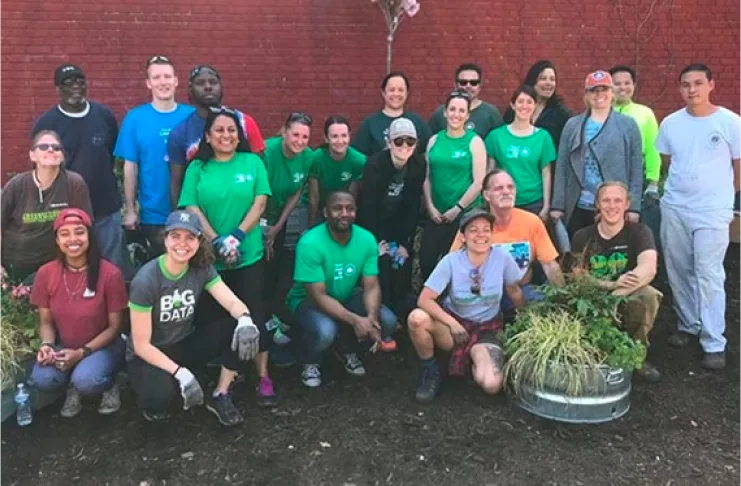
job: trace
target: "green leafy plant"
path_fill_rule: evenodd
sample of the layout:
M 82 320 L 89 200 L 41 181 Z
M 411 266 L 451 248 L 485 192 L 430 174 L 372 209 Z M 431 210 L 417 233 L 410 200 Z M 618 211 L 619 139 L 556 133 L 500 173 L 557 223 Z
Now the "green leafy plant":
M 20 367 L 20 362 L 39 347 L 40 342 L 37 336 L 36 325 L 38 321 L 37 311 L 29 303 L 30 287 L 22 285 L 15 285 L 3 279 L 0 297 L 1 301 L 2 323 L 0 327 L 0 379 L 3 389 L 9 386 L 13 386 L 16 374 Z

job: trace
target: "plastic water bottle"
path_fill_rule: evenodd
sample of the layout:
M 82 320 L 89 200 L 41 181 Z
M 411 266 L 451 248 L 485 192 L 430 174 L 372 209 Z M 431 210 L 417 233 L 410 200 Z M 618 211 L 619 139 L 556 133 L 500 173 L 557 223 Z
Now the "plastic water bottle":
M 17 422 L 19 426 L 26 426 L 32 424 L 32 413 L 30 395 L 22 382 L 17 385 L 17 391 L 14 400 L 16 404 Z

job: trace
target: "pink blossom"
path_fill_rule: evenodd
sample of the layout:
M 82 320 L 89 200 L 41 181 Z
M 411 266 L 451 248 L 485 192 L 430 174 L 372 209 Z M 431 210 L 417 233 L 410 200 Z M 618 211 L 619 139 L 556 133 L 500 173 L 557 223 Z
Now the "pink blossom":
M 402 7 L 405 12 L 408 16 L 413 17 L 418 12 L 420 8 L 420 4 L 415 0 L 402 0 Z

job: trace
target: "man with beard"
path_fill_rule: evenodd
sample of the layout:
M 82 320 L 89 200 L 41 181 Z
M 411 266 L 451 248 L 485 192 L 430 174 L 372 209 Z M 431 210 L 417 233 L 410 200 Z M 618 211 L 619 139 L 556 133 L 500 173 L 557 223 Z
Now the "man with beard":
M 217 108 L 222 105 L 223 93 L 223 86 L 221 76 L 213 67 L 205 65 L 198 65 L 189 74 L 189 95 L 192 103 L 196 104 L 196 110 L 188 117 L 173 129 L 169 137 L 167 147 L 167 159 L 169 163 L 170 175 L 170 194 L 173 207 L 177 204 L 179 197 L 185 170 L 197 152 L 198 148 L 205 126 L 208 113 L 211 108 Z M 259 127 L 253 118 L 235 109 L 250 149 L 254 153 L 261 155 L 265 148 L 265 143 Z
M 482 139 L 486 138 L 490 131 L 504 124 L 499 110 L 491 104 L 484 101 L 479 98 L 482 86 L 482 68 L 475 63 L 461 64 L 455 71 L 455 89 L 465 91 L 471 96 L 470 115 L 466 125 L 467 130 L 474 130 Z M 433 135 L 446 128 L 445 109 L 444 105 L 440 105 L 435 111 L 431 117 L 428 124 Z
M 124 119 L 115 149 L 114 155 L 124 160 L 124 191 L 126 211 L 123 222 L 124 228 L 131 231 L 139 229 L 149 249 L 147 257 L 152 258 L 164 253 L 164 224 L 172 209 L 170 198 L 170 179 L 168 165 L 166 161 L 168 137 L 173 128 L 194 112 L 193 107 L 175 102 L 175 92 L 178 85 L 178 80 L 173 63 L 165 56 L 157 55 L 149 59 L 146 65 L 146 84 L 152 95 L 152 101 L 130 110 Z
M 126 278 L 130 278 L 133 273 L 125 251 L 120 208 L 122 203 L 115 175 L 113 150 L 117 139 L 118 125 L 112 110 L 107 106 L 88 100 L 86 75 L 81 68 L 72 64 L 64 64 L 55 69 L 54 80 L 60 103 L 43 114 L 37 121 L 32 132 L 33 136 L 43 130 L 52 130 L 58 133 L 66 154 L 65 167 L 81 175 L 89 190 L 94 219 L 93 231 L 102 256 L 118 266 Z
M 299 357 L 303 364 L 302 381 L 308 388 L 321 386 L 320 362 L 325 350 L 335 343 L 348 373 L 355 376 L 365 376 L 365 369 L 357 354 L 372 349 L 383 339 L 391 335 L 396 327 L 397 317 L 381 303 L 381 293 L 378 278 L 378 244 L 372 233 L 354 224 L 356 216 L 356 203 L 352 194 L 343 190 L 329 194 L 323 212 L 326 221 L 306 232 L 298 242 L 295 260 L 294 284 L 287 297 L 288 305 L 294 314 L 300 334 Z M 362 292 L 355 289 L 362 277 Z

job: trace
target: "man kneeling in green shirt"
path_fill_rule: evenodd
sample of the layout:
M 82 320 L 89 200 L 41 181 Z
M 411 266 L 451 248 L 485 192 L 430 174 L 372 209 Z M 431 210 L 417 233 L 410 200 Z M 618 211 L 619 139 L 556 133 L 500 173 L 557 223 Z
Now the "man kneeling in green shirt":
M 336 342 L 348 373 L 355 376 L 364 376 L 365 369 L 357 354 L 372 348 L 384 338 L 389 338 L 396 328 L 397 320 L 393 312 L 381 304 L 381 293 L 378 277 L 378 244 L 372 233 L 354 224 L 356 216 L 355 198 L 349 192 L 339 191 L 328 195 L 323 211 L 326 221 L 306 232 L 298 242 L 295 259 L 294 284 L 287 297 L 288 304 L 294 315 L 302 336 L 299 345 L 299 356 L 303 364 L 302 381 L 308 388 L 321 386 L 320 360 L 325 351 Z M 362 276 L 362 291 L 356 287 Z

